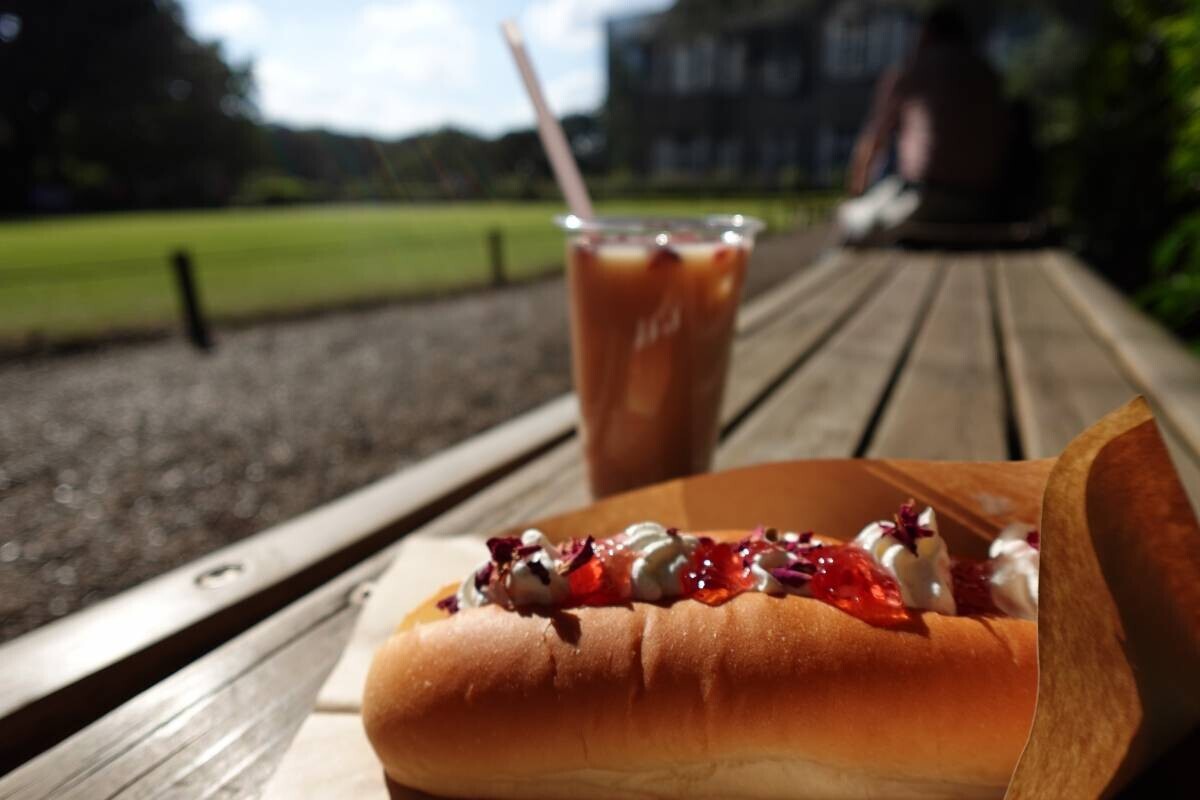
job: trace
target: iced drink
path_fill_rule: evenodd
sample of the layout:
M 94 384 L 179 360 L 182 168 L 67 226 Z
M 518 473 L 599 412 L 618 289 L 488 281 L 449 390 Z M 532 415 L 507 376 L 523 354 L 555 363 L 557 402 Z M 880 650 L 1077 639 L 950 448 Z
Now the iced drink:
M 582 438 L 593 496 L 600 497 L 665 479 L 699 473 L 709 468 L 716 439 L 735 319 L 747 263 L 759 222 L 739 216 L 689 221 L 617 220 L 578 221 L 568 217 L 561 224 L 570 232 L 567 248 L 574 381 L 582 413 Z

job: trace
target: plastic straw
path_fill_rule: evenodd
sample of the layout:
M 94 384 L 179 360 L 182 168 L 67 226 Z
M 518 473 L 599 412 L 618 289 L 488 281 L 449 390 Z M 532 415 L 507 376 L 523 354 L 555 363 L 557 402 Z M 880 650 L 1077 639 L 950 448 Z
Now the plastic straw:
M 589 220 L 593 217 L 592 204 L 580 172 L 559 122 L 549 109 L 536 74 L 525 49 L 522 34 L 513 20 L 505 20 L 501 27 L 536 113 L 540 140 L 552 167 L 557 182 L 571 212 L 580 219 Z

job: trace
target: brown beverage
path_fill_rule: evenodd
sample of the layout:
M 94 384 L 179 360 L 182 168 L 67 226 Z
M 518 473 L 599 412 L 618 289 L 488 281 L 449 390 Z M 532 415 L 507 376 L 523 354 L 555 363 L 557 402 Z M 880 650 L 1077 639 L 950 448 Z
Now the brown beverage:
M 708 470 L 715 444 L 736 314 L 753 237 L 762 224 L 740 216 L 691 221 L 601 220 L 576 224 L 567 246 L 574 380 L 582 412 L 584 448 L 593 496 L 600 497 L 654 482 Z M 572 217 L 562 223 L 570 233 Z

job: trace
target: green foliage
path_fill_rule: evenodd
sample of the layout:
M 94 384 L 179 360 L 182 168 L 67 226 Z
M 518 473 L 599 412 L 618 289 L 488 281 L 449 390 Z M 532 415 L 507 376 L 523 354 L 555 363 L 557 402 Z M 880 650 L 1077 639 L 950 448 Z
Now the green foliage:
M 186 32 L 178 5 L 172 0 L 33 0 L 7 5 L 21 20 L 17 38 L 0 46 L 0 211 L 21 211 L 36 207 L 105 207 L 207 205 L 225 203 L 258 156 L 258 133 L 250 100 L 252 78 L 248 67 L 227 65 L 217 46 L 198 43 Z
M 1200 0 L 1191 0 L 1178 5 L 1173 12 L 1147 21 L 1153 36 L 1160 42 L 1167 68 L 1164 83 L 1164 93 L 1169 106 L 1168 118 L 1171 134 L 1170 148 L 1165 163 L 1166 184 L 1171 222 L 1154 249 L 1154 275 L 1140 296 L 1147 307 L 1169 325 L 1200 344 Z
M 274 171 L 257 171 L 247 177 L 231 201 L 236 205 L 286 205 L 309 202 L 320 199 L 320 192 L 310 182 L 296 176 Z
M 1174 327 L 1192 336 L 1200 349 L 1200 0 L 1192 0 L 1184 11 L 1159 20 L 1156 29 L 1162 40 L 1169 65 L 1168 87 L 1175 111 L 1175 137 L 1168 161 L 1168 173 L 1172 192 L 1179 206 L 1190 210 L 1173 225 L 1157 247 L 1155 254 L 1155 279 L 1145 291 L 1144 300 L 1149 308 Z
M 1055 202 L 1068 213 L 1068 228 L 1085 257 L 1182 336 L 1200 339 L 1200 0 L 1110 0 L 1094 20 L 1087 51 L 1068 88 L 1051 79 L 1042 79 L 1043 144 L 1047 149 Z

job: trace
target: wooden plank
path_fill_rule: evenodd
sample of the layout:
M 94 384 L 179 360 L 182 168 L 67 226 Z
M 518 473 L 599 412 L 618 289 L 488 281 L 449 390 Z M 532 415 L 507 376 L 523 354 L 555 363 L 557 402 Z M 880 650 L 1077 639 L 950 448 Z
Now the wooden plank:
M 1151 404 L 1173 459 L 1195 508 L 1200 514 L 1200 358 L 1190 352 L 1164 327 L 1137 309 L 1121 294 L 1093 271 L 1065 252 L 1055 251 L 1046 260 L 1046 273 L 1067 303 L 1071 306 Z
M 208 731 L 208 722 L 221 718 L 232 705 L 246 712 L 269 697 L 283 704 L 273 717 L 282 738 L 288 736 L 309 708 L 317 687 L 312 679 L 294 680 L 297 675 L 324 676 L 348 635 L 362 599 L 356 590 L 383 572 L 393 556 L 395 544 L 368 559 L 113 711 L 100 721 L 0 779 L 0 800 L 70 796 L 105 798 L 151 786 L 139 783 L 140 776 Z M 284 674 L 261 672 L 278 664 L 285 668 Z M 216 724 L 210 730 L 226 730 L 226 725 Z
M 995 342 L 993 320 L 982 256 L 954 256 L 912 352 L 866 453 L 870 457 L 963 460 L 1006 460 L 1009 456 L 1006 438 L 1004 389 Z
M 898 255 L 891 281 L 872 297 L 838 333 L 778 389 L 743 425 L 736 429 L 723 447 L 716 462 L 719 469 L 763 461 L 815 457 L 844 457 L 854 455 L 876 412 L 908 343 L 915 334 L 932 296 L 939 270 L 931 257 Z
M 739 336 L 753 332 L 771 320 L 785 313 L 808 294 L 819 291 L 824 283 L 841 272 L 852 268 L 859 259 L 843 250 L 834 250 L 826 253 L 791 277 L 761 295 L 739 311 L 737 322 Z M 749 268 L 753 269 L 753 258 Z
M 0 774 L 36 753 L 315 586 L 566 438 L 573 430 L 577 413 L 573 396 L 566 395 L 425 461 L 299 517 L 213 553 L 90 608 L 1 646 L 0 660 L 17 666 L 0 674 Z M 789 304 L 845 274 L 832 259 L 807 267 L 748 305 L 739 316 L 739 334 L 765 326 L 789 309 Z M 564 492 L 562 501 L 582 501 L 581 493 Z
M 998 256 L 995 268 L 998 310 L 1012 390 L 1015 418 L 1025 458 L 1056 456 L 1081 431 L 1138 393 L 1106 351 L 1056 291 L 1046 274 L 1046 256 L 1041 252 L 1030 254 L 1006 254 Z
M 236 796 L 255 794 L 268 771 L 256 766 L 240 766 L 277 751 L 313 705 L 315 688 L 282 683 L 256 659 L 292 664 L 298 650 L 271 649 L 262 642 L 289 642 L 310 638 L 334 643 L 305 645 L 306 670 L 329 671 L 350 632 L 355 614 L 348 613 L 325 625 L 330 612 L 352 589 L 342 579 L 318 589 L 285 614 L 275 616 L 142 695 L 0 781 L 0 798 L 41 798 L 59 793 L 64 785 L 82 796 L 156 796 L 177 790 L 176 777 L 186 775 L 187 785 Z M 808 348 L 818 346 L 826 328 L 840 324 L 842 315 L 877 285 L 884 264 L 856 264 L 838 268 L 834 277 L 818 291 L 799 293 L 796 305 L 740 343 L 731 381 L 773 382 Z M 587 500 L 575 442 L 567 442 L 505 477 L 422 529 L 423 535 L 446 535 L 482 526 L 494 528 L 560 510 Z M 202 715 L 194 709 L 211 700 L 203 696 L 205 688 L 215 696 L 234 698 L 248 713 L 256 698 L 286 696 L 270 717 L 231 729 L 220 699 L 211 699 L 213 710 Z M 743 410 L 734 403 L 726 407 L 725 418 L 735 417 Z M 745 402 L 753 402 L 756 392 L 741 392 Z M 195 750 L 189 743 L 202 739 L 208 746 Z M 390 555 L 390 550 L 371 559 L 373 565 Z M 172 705 L 177 694 L 192 702 Z M 360 581 L 371 577 L 355 567 Z M 132 775 L 134 764 L 141 767 L 140 777 Z
M 736 341 L 721 417 L 722 427 L 734 424 L 739 416 L 748 412 L 804 359 L 820 348 L 828 337 L 842 325 L 867 296 L 876 291 L 886 276 L 887 262 L 885 257 L 876 253 L 832 260 L 827 264 L 836 271 L 831 278 L 791 294 L 786 312 L 768 324 L 755 326 L 746 338 Z

